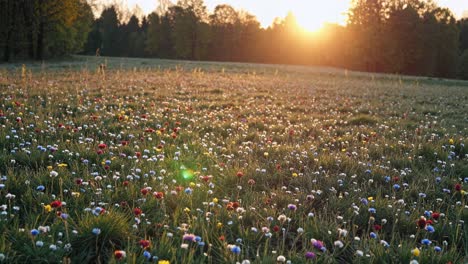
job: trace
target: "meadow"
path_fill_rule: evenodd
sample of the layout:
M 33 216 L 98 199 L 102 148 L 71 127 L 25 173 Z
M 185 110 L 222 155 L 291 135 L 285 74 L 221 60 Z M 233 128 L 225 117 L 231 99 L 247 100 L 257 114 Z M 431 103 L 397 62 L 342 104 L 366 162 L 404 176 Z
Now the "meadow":
M 70 61 L 42 64 L 0 65 L 0 262 L 7 263 L 383 263 L 468 263 L 468 198 L 468 82 L 459 81 L 350 72 L 338 69 L 294 66 L 84 57 L 76 57 Z M 98 70 L 101 63 L 107 64 L 106 70 Z

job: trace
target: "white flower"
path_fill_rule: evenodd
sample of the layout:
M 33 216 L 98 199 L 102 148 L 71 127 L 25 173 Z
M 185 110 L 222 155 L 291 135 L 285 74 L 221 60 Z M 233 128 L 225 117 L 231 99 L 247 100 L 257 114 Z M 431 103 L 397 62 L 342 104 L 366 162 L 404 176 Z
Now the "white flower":
M 344 245 L 342 241 L 338 240 L 334 242 L 334 246 L 340 248 L 342 248 Z
M 277 262 L 285 262 L 286 260 L 287 259 L 283 256 L 281 255 L 277 257 Z
M 50 177 L 54 177 L 54 178 L 58 176 L 58 172 L 57 172 L 53 170 L 50 172 Z

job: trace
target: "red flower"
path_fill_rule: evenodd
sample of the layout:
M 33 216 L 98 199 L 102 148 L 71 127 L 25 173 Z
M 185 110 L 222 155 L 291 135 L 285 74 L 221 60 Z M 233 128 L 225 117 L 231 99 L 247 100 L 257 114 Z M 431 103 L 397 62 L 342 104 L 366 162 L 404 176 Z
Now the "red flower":
M 433 213 L 432 214 L 432 218 L 436 220 L 438 220 L 439 216 L 440 218 L 440 214 L 441 213 L 435 212 Z
M 210 175 L 205 175 L 207 176 L 202 176 L 200 177 L 203 181 L 208 182 L 211 180 L 212 176 Z
M 135 156 L 138 158 L 142 157 L 141 156 L 141 152 L 135 152 Z
M 426 220 L 423 218 L 419 219 L 417 222 L 417 226 L 418 224 L 419 228 L 424 228 L 426 225 Z
M 121 260 L 121 259 L 126 257 L 126 255 L 125 251 L 120 250 L 116 250 L 114 253 L 115 258 L 119 260 Z
M 150 241 L 148 240 L 141 240 L 140 239 L 139 244 L 142 248 L 148 248 L 150 245 Z
M 128 186 L 129 185 L 129 181 L 124 181 L 123 184 L 123 186 Z
M 81 178 L 77 178 L 79 179 L 75 179 L 75 182 L 77 185 L 81 185 L 83 181 Z
M 164 193 L 162 192 L 154 192 L 153 195 L 155 198 L 160 199 L 164 198 Z
M 103 143 L 102 143 L 98 145 L 98 148 L 103 149 L 107 148 L 107 145 Z
M 139 208 L 134 208 L 134 210 L 133 211 L 136 216 L 138 216 L 142 214 L 142 210 Z
M 236 175 L 239 179 L 240 178 L 244 176 L 244 173 L 242 171 L 238 171 Z
M 461 185 L 462 184 L 456 184 L 455 186 L 455 190 L 459 192 L 460 192 L 462 188 Z
M 53 208 L 58 208 L 62 206 L 62 202 L 58 200 L 54 200 L 56 201 L 51 202 L 50 206 Z
M 373 227 L 374 230 L 376 231 L 380 231 L 382 228 L 382 226 L 377 224 L 376 223 Z
M 142 195 L 147 195 L 148 191 L 148 189 L 146 188 L 142 188 L 144 189 L 140 189 L 142 190 L 140 191 Z
M 274 233 L 275 232 L 278 232 L 280 229 L 281 228 L 277 225 L 276 224 L 273 228 Z

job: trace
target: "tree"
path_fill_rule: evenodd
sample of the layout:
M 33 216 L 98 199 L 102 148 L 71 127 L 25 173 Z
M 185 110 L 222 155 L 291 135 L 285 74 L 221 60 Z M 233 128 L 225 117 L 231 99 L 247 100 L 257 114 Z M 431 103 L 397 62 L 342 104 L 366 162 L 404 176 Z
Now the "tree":
M 160 17 L 159 17 L 158 13 L 154 12 L 148 16 L 148 27 L 146 40 L 145 45 L 145 50 L 150 56 L 154 57 L 159 55 L 159 51 L 161 39 L 162 30 Z
M 119 21 L 117 12 L 116 7 L 112 6 L 103 10 L 100 18 L 101 20 L 101 25 L 100 29 L 102 38 L 101 54 L 108 56 L 115 56 L 119 55 L 119 50 L 118 45 L 115 44 L 120 42 Z

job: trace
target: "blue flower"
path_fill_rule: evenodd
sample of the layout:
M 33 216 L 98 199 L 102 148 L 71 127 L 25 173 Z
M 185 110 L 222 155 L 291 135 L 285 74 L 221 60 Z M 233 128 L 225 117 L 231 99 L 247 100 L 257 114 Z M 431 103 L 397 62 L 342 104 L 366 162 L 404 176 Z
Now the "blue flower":
M 384 179 L 386 183 L 390 182 L 391 179 L 390 176 L 385 176 Z
M 373 214 L 377 213 L 376 212 L 376 209 L 371 207 L 371 209 L 370 207 L 368 211 Z
M 242 249 L 238 246 L 234 246 L 231 248 L 231 252 L 233 252 L 235 254 L 240 254 L 241 250 Z
M 98 235 L 101 233 L 101 229 L 99 228 L 93 228 L 92 231 L 93 234 Z
M 35 236 L 39 234 L 40 232 L 36 229 L 32 229 L 31 231 L 31 235 Z
M 425 229 L 430 233 L 434 233 L 435 232 L 435 228 L 431 225 L 427 225 Z
M 149 260 L 151 257 L 151 253 L 145 250 L 143 253 L 143 256 L 147 259 Z
M 377 234 L 373 232 L 371 232 L 370 235 L 371 238 L 376 239 L 377 238 Z
M 424 214 L 426 217 L 430 217 L 431 216 L 431 212 L 426 210 L 424 213 Z
M 422 239 L 421 242 L 421 244 L 426 245 L 430 245 L 432 242 L 428 239 Z
M 435 246 L 434 249 L 436 252 L 441 252 L 442 250 L 442 248 L 438 246 Z
M 361 204 L 362 203 L 367 206 L 369 202 L 368 201 L 366 198 L 362 198 L 361 200 Z
M 45 190 L 45 186 L 41 185 L 40 185 L 38 186 L 37 186 L 36 190 L 41 192 Z
M 399 184 L 394 184 L 393 187 L 395 190 L 399 190 L 401 188 Z
M 436 177 L 435 181 L 436 179 L 436 183 L 440 183 L 441 181 L 441 177 Z

